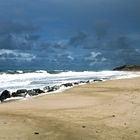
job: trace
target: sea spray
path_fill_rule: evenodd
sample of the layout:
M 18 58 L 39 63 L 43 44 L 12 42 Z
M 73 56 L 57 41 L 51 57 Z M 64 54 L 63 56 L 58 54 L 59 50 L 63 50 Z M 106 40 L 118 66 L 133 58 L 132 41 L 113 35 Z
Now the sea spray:
M 0 75 L 0 93 L 5 90 L 10 90 L 8 91 L 13 92 L 19 89 L 26 89 L 30 90 L 31 89 L 35 89 L 39 88 L 42 89 L 47 86 L 61 85 L 61 84 L 78 82 L 79 81 L 83 81 L 101 79 L 114 79 L 132 77 L 139 76 L 140 74 L 139 72 L 132 72 L 114 71 L 98 71 L 100 72 L 90 71 L 79 72 L 73 71 L 51 71 L 40 70 L 36 71 L 11 71 L 1 72 Z

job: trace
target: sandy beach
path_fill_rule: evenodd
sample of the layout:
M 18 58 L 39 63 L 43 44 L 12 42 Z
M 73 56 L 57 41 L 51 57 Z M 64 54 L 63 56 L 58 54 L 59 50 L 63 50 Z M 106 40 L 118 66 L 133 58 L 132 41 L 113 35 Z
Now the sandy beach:
M 88 84 L 80 86 L 67 90 L 62 93 L 52 94 L 23 101 L 13 102 L 0 104 L 0 140 L 140 140 L 140 78 L 133 78 L 131 79 L 115 80 L 103 82 L 99 82 L 92 84 Z

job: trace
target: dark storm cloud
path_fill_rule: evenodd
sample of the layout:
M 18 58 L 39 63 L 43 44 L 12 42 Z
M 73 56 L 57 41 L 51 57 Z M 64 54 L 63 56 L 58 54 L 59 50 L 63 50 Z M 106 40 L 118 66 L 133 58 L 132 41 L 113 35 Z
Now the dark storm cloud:
M 12 34 L 8 34 L 6 35 L 0 36 L 0 49 L 5 49 L 16 50 L 14 49 L 23 50 L 30 50 L 33 46 L 36 41 L 35 38 L 33 41 L 33 39 L 31 40 L 30 38 L 30 40 L 25 37 L 27 36 L 21 35 Z
M 108 67 L 115 67 L 116 65 L 129 64 L 140 64 L 140 53 L 139 49 L 135 47 L 135 41 L 132 40 L 134 39 L 129 38 L 126 36 L 118 36 L 113 38 L 105 39 L 102 41 L 99 39 L 96 40 L 96 38 L 98 38 L 98 35 L 96 34 L 97 37 L 93 36 L 91 36 L 89 35 L 85 40 L 85 38 L 80 41 L 79 43 L 77 40 L 76 44 L 72 44 L 75 46 L 79 46 L 82 47 L 83 49 L 90 50 L 90 51 L 87 55 L 83 56 L 85 57 L 85 63 L 87 63 L 88 62 L 90 66 L 100 66 L 100 65 Z M 82 46 L 81 46 L 81 42 L 82 40 Z
M 109 29 L 110 25 L 109 23 L 105 22 L 97 22 L 95 26 L 95 30 L 97 38 L 97 40 L 101 40 L 104 36 L 105 37 Z
M 134 64 L 138 64 L 140 61 L 140 54 L 137 50 L 136 52 L 135 44 L 133 44 L 133 41 L 128 38 L 124 36 L 123 36 L 121 37 L 120 37 L 116 40 L 111 42 L 111 43 L 108 44 L 109 48 L 113 50 L 112 52 L 114 51 L 117 57 L 116 58 L 125 64 L 134 63 Z
M 83 43 L 88 36 L 85 32 L 79 32 L 77 35 L 71 38 L 70 37 L 69 44 L 70 45 L 78 45 Z
M 33 32 L 38 28 L 36 28 L 32 25 L 30 24 L 17 22 L 9 21 L 0 21 L 0 35 L 10 34 L 11 32 L 11 34 L 14 33 L 14 34 L 29 33 Z
M 39 35 L 35 35 L 29 34 L 25 36 L 25 39 L 31 41 L 35 41 L 40 39 L 40 36 Z
M 4 58 L 5 58 L 13 63 L 17 61 L 19 56 L 30 56 L 29 54 L 35 56 L 34 61 L 30 61 L 31 67 L 41 67 L 62 68 L 60 69 L 71 67 L 74 69 L 81 68 L 94 68 L 95 64 L 100 66 L 100 68 L 104 68 L 127 63 L 136 63 L 140 64 L 140 57 L 139 59 L 140 51 L 139 46 L 140 42 L 139 39 L 133 39 L 139 37 L 140 31 L 140 15 L 139 17 L 140 10 L 139 6 L 140 2 L 139 0 L 129 0 L 125 1 L 119 0 L 73 0 L 69 1 L 63 0 L 26 0 L 22 1 L 16 0 L 1 0 L 0 7 L 0 51 L 12 51 L 7 54 L 5 53 L 1 54 L 0 66 L 4 66 Z M 16 55 L 17 52 L 21 54 L 13 57 L 13 52 Z M 8 62 L 7 67 L 11 66 Z M 65 60 L 69 61 L 68 64 Z
M 38 35 L 34 35 L 34 32 L 38 29 L 33 26 L 33 25 L 25 23 L 9 21 L 5 21 L 1 22 L 0 20 L 0 48 L 3 49 L 19 49 L 23 50 L 30 49 L 32 45 L 32 42 L 36 41 L 39 37 Z
M 113 40 L 107 41 L 102 44 L 101 43 L 99 47 L 95 46 L 92 51 L 99 52 L 102 54 L 102 59 L 103 57 L 107 60 L 102 64 L 106 63 L 106 65 L 110 65 L 110 67 L 115 67 L 116 65 L 129 64 L 136 64 L 138 65 L 140 61 L 140 52 L 135 48 L 135 44 L 133 44 L 133 40 L 131 40 L 128 38 L 124 36 L 120 37 L 117 37 L 119 38 Z M 97 59 L 99 60 L 99 65 L 101 61 L 101 59 Z M 94 62 L 92 59 L 91 62 Z

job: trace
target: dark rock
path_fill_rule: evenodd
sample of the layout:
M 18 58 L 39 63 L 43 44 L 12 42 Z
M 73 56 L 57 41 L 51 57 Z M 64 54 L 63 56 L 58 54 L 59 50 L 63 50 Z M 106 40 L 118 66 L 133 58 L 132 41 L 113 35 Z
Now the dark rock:
M 100 132 L 96 130 L 96 133 L 98 133 Z
M 34 89 L 32 90 L 28 90 L 28 92 L 27 92 L 30 96 L 34 96 L 38 95 L 42 93 L 45 93 L 44 90 L 38 89 Z
M 61 84 L 66 87 L 70 87 L 74 85 L 71 83 L 64 83 L 66 84 Z
M 72 84 L 77 85 L 79 84 L 79 82 L 75 82 Z
M 85 83 L 85 81 L 80 81 L 80 83 Z
M 25 89 L 20 89 L 15 92 L 18 94 L 23 93 L 27 93 L 27 90 Z
M 50 92 L 58 90 L 58 89 L 61 87 L 56 85 L 52 87 L 49 87 L 47 92 Z
M 39 135 L 39 132 L 34 132 L 35 135 Z
M 37 93 L 33 90 L 29 90 L 27 91 L 28 95 L 33 96 L 35 96 L 39 94 Z
M 57 85 L 56 85 L 52 87 L 54 91 L 55 90 L 57 90 L 61 87 Z
M 92 81 L 96 82 L 102 82 L 104 80 L 98 79 L 96 79 Z
M 12 92 L 12 97 L 16 97 L 16 92 Z
M 12 96 L 15 97 L 25 97 L 27 94 L 31 96 L 34 96 L 39 94 L 44 93 L 44 91 L 40 89 L 27 90 L 25 89 L 19 89 L 21 90 L 17 90 L 17 91 L 12 93 Z
M 112 117 L 115 117 L 115 115 L 112 115 Z
M 90 80 L 89 80 L 87 81 L 86 82 L 86 83 L 90 83 Z
M 47 91 L 51 89 L 51 87 L 49 86 L 47 86 L 43 88 L 43 90 L 47 90 Z
M 17 90 L 17 91 L 12 93 L 12 96 L 15 97 L 25 97 L 26 96 L 28 91 L 25 89 L 21 89 Z
M 86 128 L 86 126 L 82 126 L 82 128 Z
M 0 98 L 1 103 L 2 102 L 6 99 L 11 97 L 10 92 L 7 90 L 5 90 L 1 93 Z
M 33 91 L 35 91 L 37 93 L 42 94 L 40 93 L 45 93 L 43 90 L 39 89 L 33 89 Z
M 17 92 L 13 92 L 12 95 L 12 97 L 24 97 L 28 94 L 26 93 L 18 93 L 17 95 Z

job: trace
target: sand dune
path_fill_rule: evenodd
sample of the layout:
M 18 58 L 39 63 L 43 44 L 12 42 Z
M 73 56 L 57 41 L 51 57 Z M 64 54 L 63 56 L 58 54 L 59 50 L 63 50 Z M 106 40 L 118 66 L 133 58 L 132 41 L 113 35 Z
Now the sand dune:
M 88 84 L 73 88 L 59 94 L 53 94 L 23 101 L 0 104 L 0 140 L 140 140 L 140 88 L 139 84 L 140 82 L 140 78 L 132 78 L 134 79 L 116 80 L 96 83 L 92 84 Z

